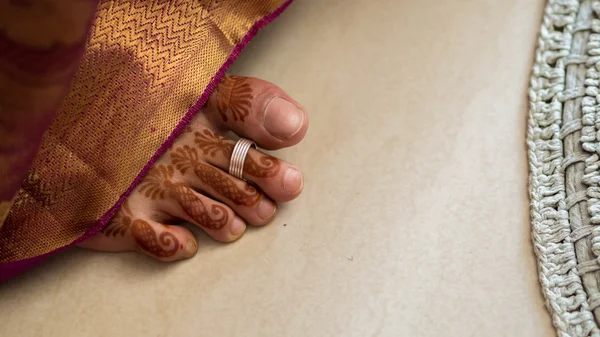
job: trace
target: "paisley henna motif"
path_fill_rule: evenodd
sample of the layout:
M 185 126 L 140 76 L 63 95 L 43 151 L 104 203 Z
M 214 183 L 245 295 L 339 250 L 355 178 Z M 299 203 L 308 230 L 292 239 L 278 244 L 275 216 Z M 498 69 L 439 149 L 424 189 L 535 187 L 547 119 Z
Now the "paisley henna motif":
M 198 224 L 203 227 L 210 229 L 221 229 L 227 224 L 229 217 L 227 210 L 223 205 L 213 204 L 210 208 L 210 214 L 207 210 L 206 207 L 200 198 L 187 186 L 183 183 L 169 184 L 169 192 L 171 196 L 178 201 L 185 213 L 189 216 Z
M 158 236 L 151 225 L 145 221 L 139 219 L 134 221 L 131 227 L 131 234 L 140 248 L 149 253 L 155 256 L 164 258 L 173 256 L 181 246 L 176 236 L 168 231 L 164 231 Z
M 261 178 L 266 178 L 276 176 L 280 169 L 280 161 L 272 156 L 261 154 L 258 163 L 252 156 L 248 155 L 244 163 L 244 173 L 251 176 Z
M 194 173 L 199 179 L 218 193 L 238 205 L 253 206 L 260 200 L 261 194 L 254 187 L 249 184 L 245 184 L 243 188 L 239 186 L 231 179 L 229 175 L 214 167 L 204 163 L 200 163 L 194 167 Z

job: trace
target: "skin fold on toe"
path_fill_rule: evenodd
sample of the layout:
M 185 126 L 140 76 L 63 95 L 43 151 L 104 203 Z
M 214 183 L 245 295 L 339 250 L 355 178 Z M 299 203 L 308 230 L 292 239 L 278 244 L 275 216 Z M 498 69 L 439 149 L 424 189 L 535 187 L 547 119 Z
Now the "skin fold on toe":
M 302 172 L 292 165 L 255 149 L 249 151 L 244 162 L 243 171 L 244 180 L 233 177 L 227 173 L 231 156 L 236 142 L 225 135 L 230 131 L 254 141 L 262 148 L 273 150 L 292 146 L 300 142 L 307 132 L 308 118 L 303 108 L 277 86 L 259 79 L 226 75 L 201 112 L 194 117 L 190 124 L 169 149 L 155 164 L 102 232 L 79 245 L 84 248 L 110 252 L 137 251 L 161 261 L 172 261 L 193 257 L 199 248 L 196 239 L 188 229 L 175 224 L 185 221 L 200 227 L 211 237 L 222 242 L 233 242 L 244 234 L 247 225 L 262 226 L 273 220 L 277 211 L 277 202 L 289 202 L 300 195 L 304 183 Z

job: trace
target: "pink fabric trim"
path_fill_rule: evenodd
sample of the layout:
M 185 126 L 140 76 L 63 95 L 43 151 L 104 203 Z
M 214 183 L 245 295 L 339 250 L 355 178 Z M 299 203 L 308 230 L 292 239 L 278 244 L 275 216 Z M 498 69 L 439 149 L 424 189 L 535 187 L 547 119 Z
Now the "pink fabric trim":
M 245 47 L 258 32 L 262 28 L 274 20 L 291 4 L 293 0 L 288 0 L 282 6 L 272 13 L 264 17 L 253 25 L 241 42 L 236 45 L 232 52 L 213 78 L 195 105 L 191 107 L 171 134 L 163 144 L 156 152 L 139 174 L 124 194 L 123 193 L 116 204 L 99 219 L 95 227 L 70 244 L 45 254 L 31 258 L 23 260 L 0 264 L 0 282 L 4 281 L 26 270 L 31 268 L 44 260 L 62 250 L 73 246 L 91 237 L 101 231 L 108 222 L 120 208 L 122 204 L 152 167 L 157 160 L 164 154 L 178 136 L 182 133 L 193 117 L 201 108 L 206 102 L 231 65 L 237 58 Z

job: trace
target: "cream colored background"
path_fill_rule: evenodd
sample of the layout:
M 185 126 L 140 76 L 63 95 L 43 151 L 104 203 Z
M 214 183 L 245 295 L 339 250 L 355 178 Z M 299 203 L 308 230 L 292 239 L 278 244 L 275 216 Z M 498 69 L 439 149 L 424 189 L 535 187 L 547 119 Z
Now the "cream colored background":
M 525 134 L 528 79 L 543 6 L 542 1 L 496 0 L 447 1 L 351 0 L 299 0 L 245 51 L 231 72 L 261 77 L 279 84 L 309 109 L 312 123 L 305 142 L 281 155 L 306 171 L 306 187 L 302 198 L 283 208 L 272 226 L 248 232 L 244 239 L 232 245 L 220 245 L 200 236 L 200 251 L 194 259 L 169 266 L 134 254 L 101 254 L 77 250 L 62 254 L 42 266 L 0 286 L 0 336 L 14 336 L 420 336 L 546 336 L 554 334 L 538 284 L 529 231 Z

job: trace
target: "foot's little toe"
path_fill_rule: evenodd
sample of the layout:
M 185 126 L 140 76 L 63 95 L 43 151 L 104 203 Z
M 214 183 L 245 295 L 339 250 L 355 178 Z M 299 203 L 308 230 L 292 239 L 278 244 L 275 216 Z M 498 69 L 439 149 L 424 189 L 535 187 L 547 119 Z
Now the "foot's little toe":
M 209 118 L 215 123 L 234 132 L 240 136 L 252 139 L 265 149 L 272 150 L 292 146 L 301 141 L 305 135 L 308 127 L 308 117 L 303 107 L 278 87 L 268 82 L 259 79 L 235 76 L 226 76 L 209 100 L 206 112 Z
M 195 255 L 197 251 L 197 242 L 191 232 L 184 227 L 163 225 L 156 222 L 138 219 L 133 221 L 130 232 L 135 243 L 136 250 L 142 253 L 162 261 L 171 261 L 183 259 L 191 257 Z
M 198 249 L 196 240 L 191 232 L 184 227 L 163 225 L 153 221 L 147 220 L 126 218 L 125 223 L 121 222 L 112 222 L 106 227 L 104 231 L 78 245 L 78 247 L 100 251 L 114 252 L 137 251 L 161 261 L 174 261 L 189 258 L 195 255 Z M 118 231 L 110 231 L 110 228 L 120 227 Z M 118 221 L 124 220 L 121 217 Z

